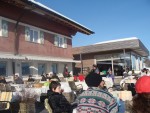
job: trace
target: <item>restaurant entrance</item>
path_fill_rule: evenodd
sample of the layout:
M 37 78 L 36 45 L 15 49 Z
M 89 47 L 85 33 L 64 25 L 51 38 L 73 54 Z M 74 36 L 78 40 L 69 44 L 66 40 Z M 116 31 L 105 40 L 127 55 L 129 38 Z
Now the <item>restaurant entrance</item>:
M 124 68 L 124 64 L 123 60 L 114 60 L 112 65 L 112 61 L 97 61 L 97 65 L 101 73 L 101 75 L 102 75 L 106 76 L 108 71 L 108 70 L 112 70 L 113 74 L 116 76 L 123 76 L 123 72 L 125 71 Z M 113 66 L 113 71 L 112 69 Z

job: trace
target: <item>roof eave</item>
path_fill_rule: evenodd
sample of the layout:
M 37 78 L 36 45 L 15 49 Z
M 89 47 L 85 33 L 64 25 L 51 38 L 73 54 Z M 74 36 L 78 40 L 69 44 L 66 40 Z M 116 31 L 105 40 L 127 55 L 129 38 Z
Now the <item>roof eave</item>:
M 93 34 L 95 33 L 91 30 L 75 22 L 70 20 L 67 18 L 63 17 L 63 16 L 56 13 L 41 6 L 37 4 L 36 4 L 33 2 L 26 0 L 21 0 L 24 2 L 28 4 L 30 3 L 30 4 L 35 6 L 37 8 L 43 11 L 43 13 L 44 13 L 50 16 L 54 16 L 52 17 L 67 24 L 73 27 L 75 27 L 73 28 L 79 32 L 89 35 Z

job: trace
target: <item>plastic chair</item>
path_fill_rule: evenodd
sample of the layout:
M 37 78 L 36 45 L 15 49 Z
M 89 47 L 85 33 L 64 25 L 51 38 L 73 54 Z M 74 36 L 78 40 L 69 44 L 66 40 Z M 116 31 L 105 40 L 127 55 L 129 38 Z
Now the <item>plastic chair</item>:
M 83 92 L 83 88 L 82 84 L 80 84 L 76 85 L 74 81 L 70 81 L 68 82 L 70 87 L 71 87 L 71 90 L 76 92 L 77 95 L 81 94 Z
M 47 97 L 44 101 L 45 108 L 47 109 L 48 113 L 52 113 L 52 110 L 48 102 L 48 98 Z
M 1 92 L 0 95 L 0 111 L 9 110 L 10 110 L 11 113 L 12 113 L 11 105 L 10 104 L 12 97 L 12 92 Z

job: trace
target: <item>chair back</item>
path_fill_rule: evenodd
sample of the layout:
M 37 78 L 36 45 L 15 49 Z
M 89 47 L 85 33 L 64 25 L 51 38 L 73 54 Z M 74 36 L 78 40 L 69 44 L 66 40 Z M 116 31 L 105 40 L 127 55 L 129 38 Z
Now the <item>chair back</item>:
M 76 90 L 77 88 L 77 86 L 76 86 L 74 81 L 70 81 L 68 82 L 71 89 L 72 90 Z
M 122 99 L 124 101 L 128 100 L 131 101 L 132 99 L 132 95 L 131 91 L 120 91 L 120 99 Z
M 0 95 L 0 108 L 1 110 L 5 110 L 10 108 L 10 104 L 12 97 L 12 92 L 1 92 Z
M 12 98 L 12 92 L 1 92 L 0 97 L 0 101 L 6 101 L 10 102 Z
M 45 108 L 47 109 L 48 113 L 52 113 L 52 110 L 48 102 L 48 98 L 46 98 L 44 102 Z

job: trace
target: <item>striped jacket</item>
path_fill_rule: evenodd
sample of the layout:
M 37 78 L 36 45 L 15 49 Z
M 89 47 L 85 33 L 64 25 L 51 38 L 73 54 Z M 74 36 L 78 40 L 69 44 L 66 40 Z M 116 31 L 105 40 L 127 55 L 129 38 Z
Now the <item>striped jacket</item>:
M 117 103 L 114 97 L 108 92 L 103 90 L 96 87 L 92 87 L 82 93 L 78 98 L 78 102 L 77 113 L 116 113 L 118 112 L 118 108 Z

